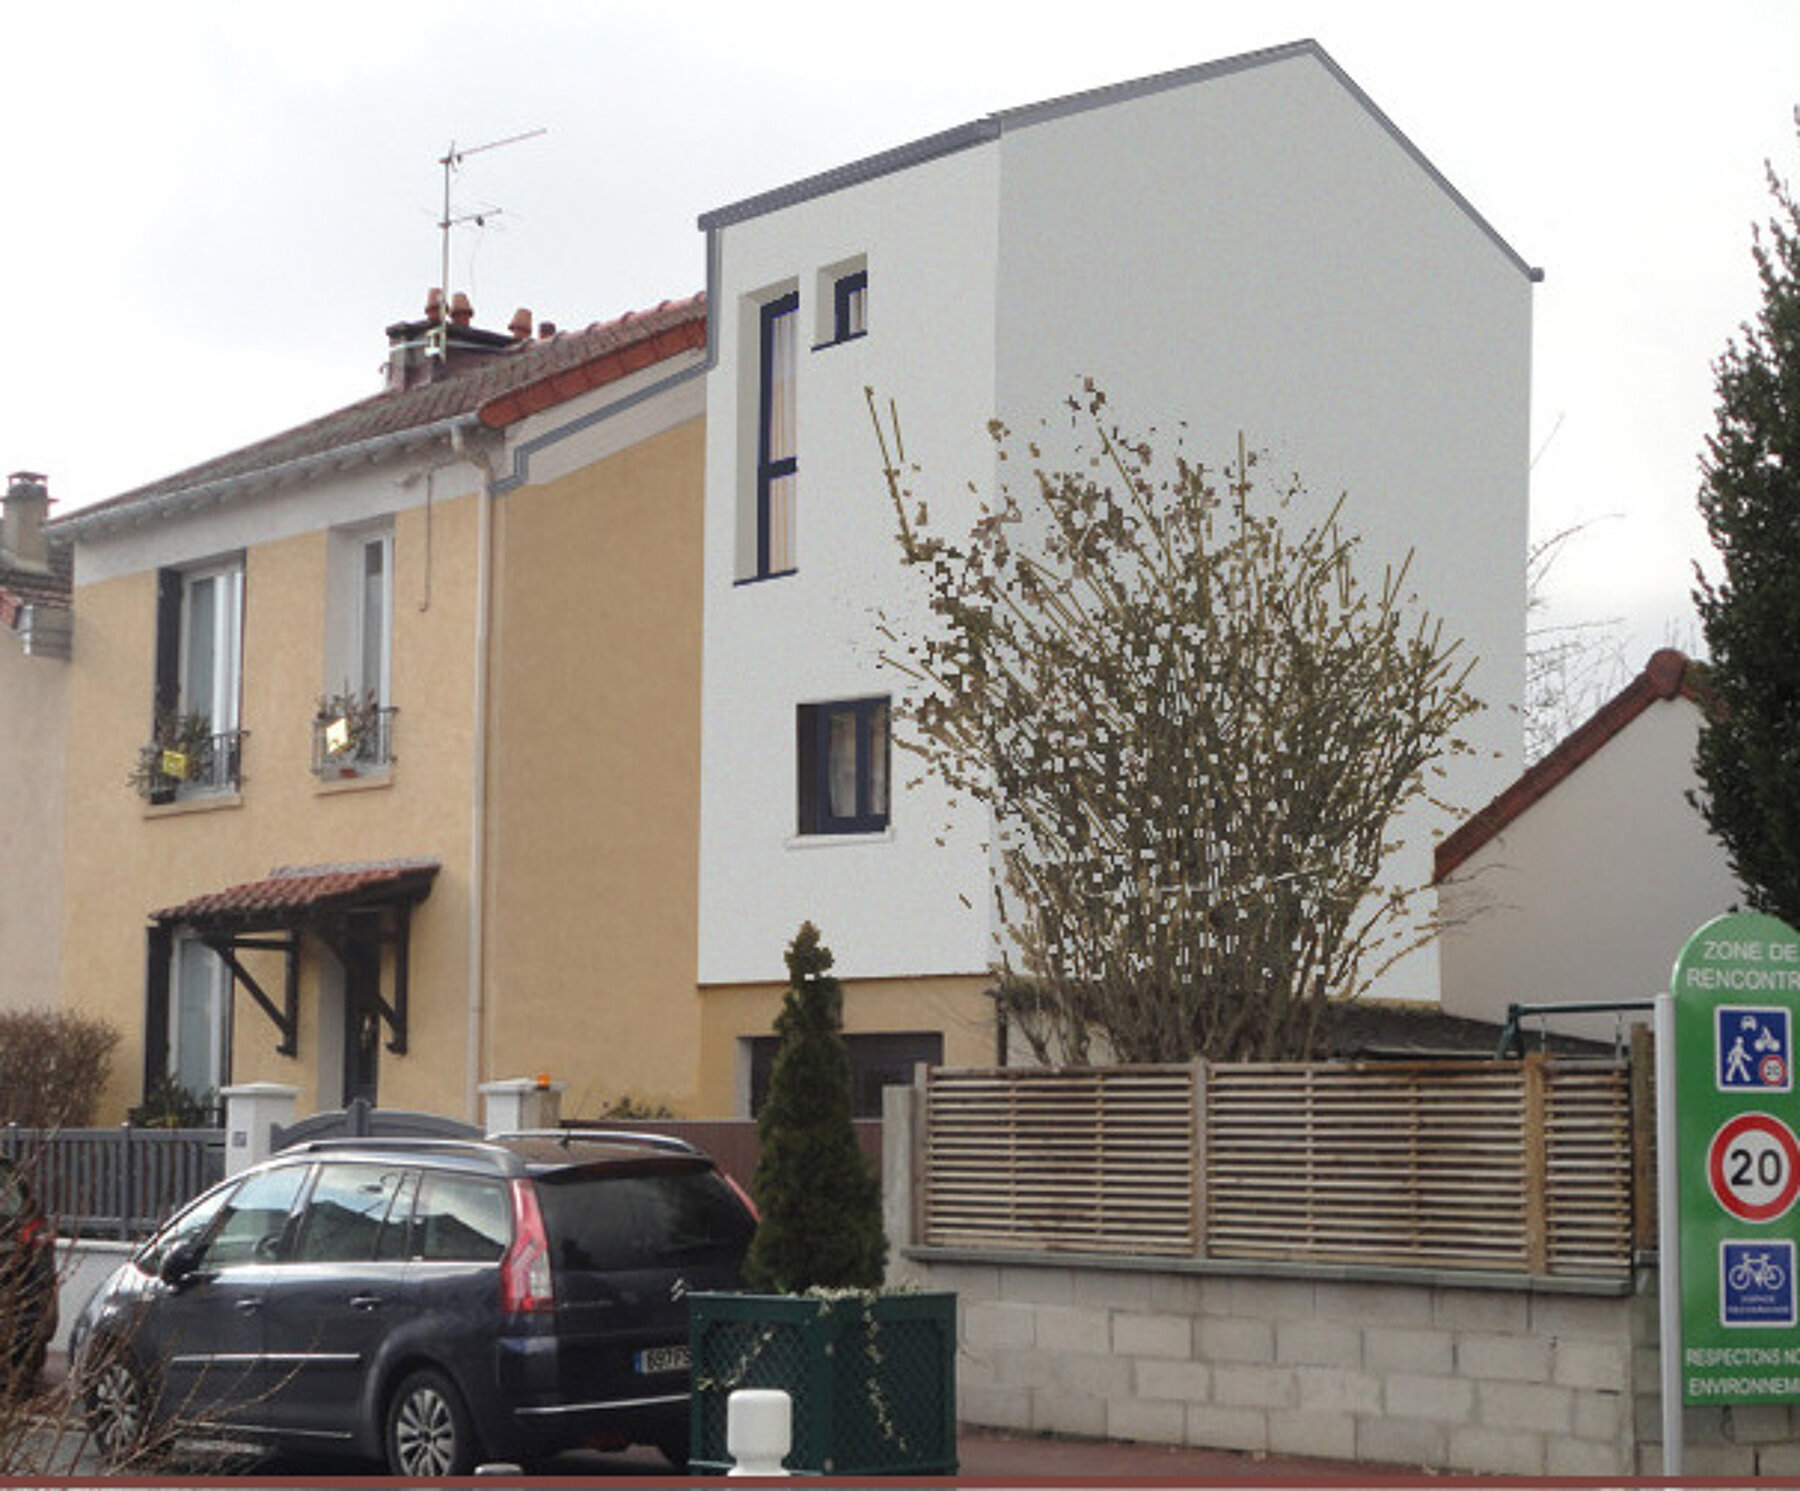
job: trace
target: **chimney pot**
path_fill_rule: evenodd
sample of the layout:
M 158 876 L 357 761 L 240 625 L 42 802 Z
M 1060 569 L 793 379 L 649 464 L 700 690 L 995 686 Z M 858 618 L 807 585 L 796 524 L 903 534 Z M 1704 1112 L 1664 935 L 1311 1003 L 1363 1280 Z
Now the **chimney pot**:
M 42 474 L 20 471 L 9 476 L 4 502 L 0 507 L 0 557 L 15 568 L 43 573 L 49 570 L 48 542 L 43 528 L 50 502 L 46 480 Z
M 548 340 L 556 336 L 557 328 L 553 321 L 546 320 L 539 323 L 538 330 L 538 335 L 541 340 Z
M 508 326 L 509 333 L 517 340 L 524 341 L 530 338 L 532 330 L 532 315 L 529 309 L 521 308 L 516 310 Z
M 427 294 L 424 313 L 427 320 L 435 324 L 442 321 L 444 312 L 443 301 L 443 290 L 437 286 L 429 289 Z
M 457 327 L 466 327 L 471 324 L 474 314 L 471 302 L 465 292 L 456 292 L 451 299 L 450 319 Z

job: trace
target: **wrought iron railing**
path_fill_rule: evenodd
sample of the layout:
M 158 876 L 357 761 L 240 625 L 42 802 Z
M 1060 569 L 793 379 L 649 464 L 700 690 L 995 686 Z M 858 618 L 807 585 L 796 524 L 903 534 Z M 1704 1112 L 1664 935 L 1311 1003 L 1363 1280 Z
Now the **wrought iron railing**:
M 184 738 L 177 745 L 155 740 L 139 748 L 139 760 L 131 778 L 141 795 L 155 805 L 189 797 L 236 791 L 241 783 L 242 746 L 249 733 L 245 730 L 231 730 Z
M 393 749 L 394 718 L 398 707 L 369 705 L 328 717 L 321 715 L 313 720 L 312 753 L 312 771 L 321 780 L 353 777 L 386 770 L 395 760 Z

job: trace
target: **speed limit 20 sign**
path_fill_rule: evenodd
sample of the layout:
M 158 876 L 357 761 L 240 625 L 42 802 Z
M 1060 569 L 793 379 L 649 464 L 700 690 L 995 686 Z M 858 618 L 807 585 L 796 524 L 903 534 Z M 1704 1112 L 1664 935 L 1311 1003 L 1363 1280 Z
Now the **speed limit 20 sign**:
M 1794 1274 L 1800 1262 L 1800 1103 L 1794 1087 L 1792 1039 L 1800 1024 L 1800 933 L 1766 915 L 1732 915 L 1710 923 L 1690 938 L 1675 967 L 1673 985 L 1682 1398 L 1688 1403 L 1789 1402 L 1800 1396 L 1800 1327 Z

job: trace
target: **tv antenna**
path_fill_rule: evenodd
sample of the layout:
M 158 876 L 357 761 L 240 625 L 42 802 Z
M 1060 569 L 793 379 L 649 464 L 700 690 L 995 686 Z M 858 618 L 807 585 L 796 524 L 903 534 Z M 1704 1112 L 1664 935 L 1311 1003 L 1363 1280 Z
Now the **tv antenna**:
M 443 172 L 442 213 L 438 224 L 441 234 L 441 274 L 439 282 L 444 300 L 442 319 L 429 335 L 442 341 L 446 334 L 450 301 L 450 245 L 452 228 L 468 223 L 484 226 L 488 219 L 501 215 L 502 209 L 494 207 L 457 214 L 452 210 L 451 189 L 453 174 L 468 157 L 532 139 L 548 133 L 544 127 L 472 147 L 460 148 L 452 140 L 439 162 Z

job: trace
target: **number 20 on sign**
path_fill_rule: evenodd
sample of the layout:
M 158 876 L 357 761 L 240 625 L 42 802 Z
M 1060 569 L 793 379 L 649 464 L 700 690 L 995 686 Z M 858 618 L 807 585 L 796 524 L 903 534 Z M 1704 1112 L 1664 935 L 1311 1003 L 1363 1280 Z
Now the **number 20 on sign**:
M 1796 1311 L 1797 1246 L 1800 1242 L 1800 1148 L 1791 1041 L 1800 1024 L 1800 934 L 1772 917 L 1734 914 L 1709 924 L 1691 937 L 1675 966 L 1673 983 L 1682 1396 L 1687 1403 L 1788 1402 L 1800 1395 L 1800 1321 Z

